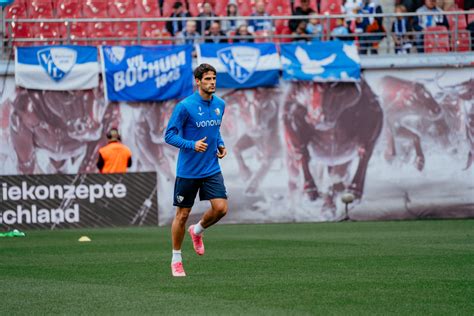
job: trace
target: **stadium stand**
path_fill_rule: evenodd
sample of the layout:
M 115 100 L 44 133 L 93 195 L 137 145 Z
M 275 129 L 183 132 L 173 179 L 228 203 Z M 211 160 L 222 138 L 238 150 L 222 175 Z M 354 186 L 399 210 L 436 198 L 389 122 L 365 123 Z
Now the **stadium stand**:
M 137 44 L 138 40 L 138 33 L 137 23 L 133 22 L 115 22 L 113 25 L 113 29 L 115 33 L 118 37 L 125 38 L 136 38 L 132 40 L 122 40 L 118 43 L 121 45 L 132 45 Z M 108 12 L 110 17 L 119 19 L 126 18 L 132 18 L 136 17 L 135 12 L 135 0 L 120 0 L 118 1 L 114 1 L 110 4 Z
M 22 46 L 34 44 L 80 44 L 84 45 L 115 44 L 171 44 L 175 42 L 173 38 L 165 29 L 166 20 L 140 21 L 140 18 L 170 18 L 176 0 L 164 0 L 161 9 L 157 0 L 60 0 L 56 1 L 46 0 L 17 0 L 5 9 L 4 15 L 6 20 L 4 36 L 4 47 Z M 466 51 L 471 50 L 469 43 L 474 27 L 474 10 L 466 11 L 461 15 L 456 7 L 451 6 L 445 14 L 449 24 L 449 30 L 430 29 L 411 33 L 414 43 L 426 48 L 426 52 Z M 346 16 L 342 9 L 342 0 L 322 0 L 308 2 L 314 10 L 319 9 L 320 15 L 312 18 L 319 18 L 323 28 L 321 40 L 330 40 L 333 29 L 346 25 L 349 32 L 348 36 L 337 37 L 341 39 L 353 39 L 361 41 L 372 41 L 375 35 L 366 34 L 368 27 L 357 27 L 353 17 Z M 290 42 L 298 37 L 290 32 L 288 19 L 278 19 L 279 16 L 292 16 L 291 0 L 265 0 L 267 12 L 273 20 L 274 32 L 257 32 L 256 42 L 274 41 L 278 43 Z M 185 8 L 195 17 L 201 13 L 204 3 L 209 2 L 217 16 L 225 16 L 228 3 L 236 3 L 239 9 L 238 23 L 251 23 L 250 17 L 255 10 L 256 0 L 229 0 L 217 1 L 195 0 L 181 0 Z M 391 26 L 397 15 L 388 13 L 383 16 L 385 29 L 381 35 L 385 37 L 379 46 L 367 44 L 382 53 L 395 53 Z M 374 16 L 357 13 L 356 18 L 360 20 L 369 20 Z M 301 0 L 293 2 L 293 9 L 300 6 Z M 50 22 L 42 20 L 52 18 L 65 20 Z M 31 19 L 31 21 L 18 23 L 17 19 Z M 425 34 L 425 42 L 416 40 Z M 412 21 L 414 16 L 409 14 L 407 20 Z M 123 21 L 124 18 L 136 19 L 131 21 Z M 340 20 L 345 17 L 345 22 L 341 25 Z M 80 21 L 84 18 L 89 21 Z
M 451 32 L 451 47 L 452 51 L 464 52 L 469 51 L 470 51 L 471 41 L 471 36 L 469 31 L 465 30 L 459 30 L 456 36 L 455 32 Z M 456 38 L 457 35 L 457 40 Z
M 426 28 L 423 32 L 424 36 L 424 49 L 425 53 L 442 53 L 449 52 L 450 45 L 449 42 L 449 34 L 447 28 L 443 26 L 434 26 Z

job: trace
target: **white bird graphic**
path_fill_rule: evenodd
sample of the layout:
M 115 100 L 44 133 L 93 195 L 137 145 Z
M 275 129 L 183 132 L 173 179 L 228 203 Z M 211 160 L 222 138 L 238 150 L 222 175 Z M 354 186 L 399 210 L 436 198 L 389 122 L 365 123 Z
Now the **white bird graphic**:
M 315 75 L 323 73 L 325 71 L 323 67 L 333 63 L 336 58 L 337 54 L 332 54 L 328 57 L 321 60 L 312 60 L 309 56 L 305 50 L 298 46 L 295 51 L 295 55 L 298 60 L 302 66 L 302 71 L 307 74 Z

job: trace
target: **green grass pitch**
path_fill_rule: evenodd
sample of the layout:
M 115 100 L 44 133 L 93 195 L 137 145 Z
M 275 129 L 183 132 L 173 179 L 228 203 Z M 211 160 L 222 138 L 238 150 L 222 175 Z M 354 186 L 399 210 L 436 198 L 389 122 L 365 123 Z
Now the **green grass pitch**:
M 195 255 L 188 235 L 183 246 L 184 264 L 188 278 L 171 278 L 169 265 L 171 256 L 169 228 L 147 228 L 29 231 L 26 238 L 0 238 L 0 315 L 29 314 L 82 314 L 86 315 L 123 314 L 193 315 L 197 314 L 288 315 L 332 314 L 473 315 L 474 311 L 474 220 L 457 220 L 435 221 L 422 221 L 321 223 L 317 224 L 217 225 L 205 233 L 206 254 L 202 258 Z M 93 240 L 89 243 L 76 242 L 81 235 L 87 235 Z

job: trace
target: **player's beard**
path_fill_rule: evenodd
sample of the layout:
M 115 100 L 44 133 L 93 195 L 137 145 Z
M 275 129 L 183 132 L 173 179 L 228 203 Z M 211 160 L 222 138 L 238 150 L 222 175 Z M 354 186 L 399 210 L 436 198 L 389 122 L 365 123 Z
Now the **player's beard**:
M 215 87 L 211 88 L 210 86 L 205 88 L 203 87 L 201 87 L 201 89 L 202 91 L 210 96 L 214 93 L 215 93 L 215 89 L 216 91 Z

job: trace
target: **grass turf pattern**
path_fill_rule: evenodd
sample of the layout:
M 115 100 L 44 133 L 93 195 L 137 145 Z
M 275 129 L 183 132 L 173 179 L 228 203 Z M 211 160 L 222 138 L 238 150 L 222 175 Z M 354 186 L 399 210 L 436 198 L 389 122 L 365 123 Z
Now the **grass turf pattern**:
M 0 240 L 0 314 L 180 314 L 254 314 L 277 315 L 332 314 L 397 314 L 474 315 L 474 220 L 456 220 L 426 221 L 321 223 L 315 224 L 218 225 L 205 232 L 206 255 L 198 257 L 192 249 L 190 238 L 186 236 L 183 248 L 184 265 L 188 278 L 172 278 L 170 274 L 170 228 L 136 228 L 40 231 L 29 231 L 26 238 L 4 238 Z M 87 235 L 93 240 L 89 243 L 76 242 L 81 235 Z

